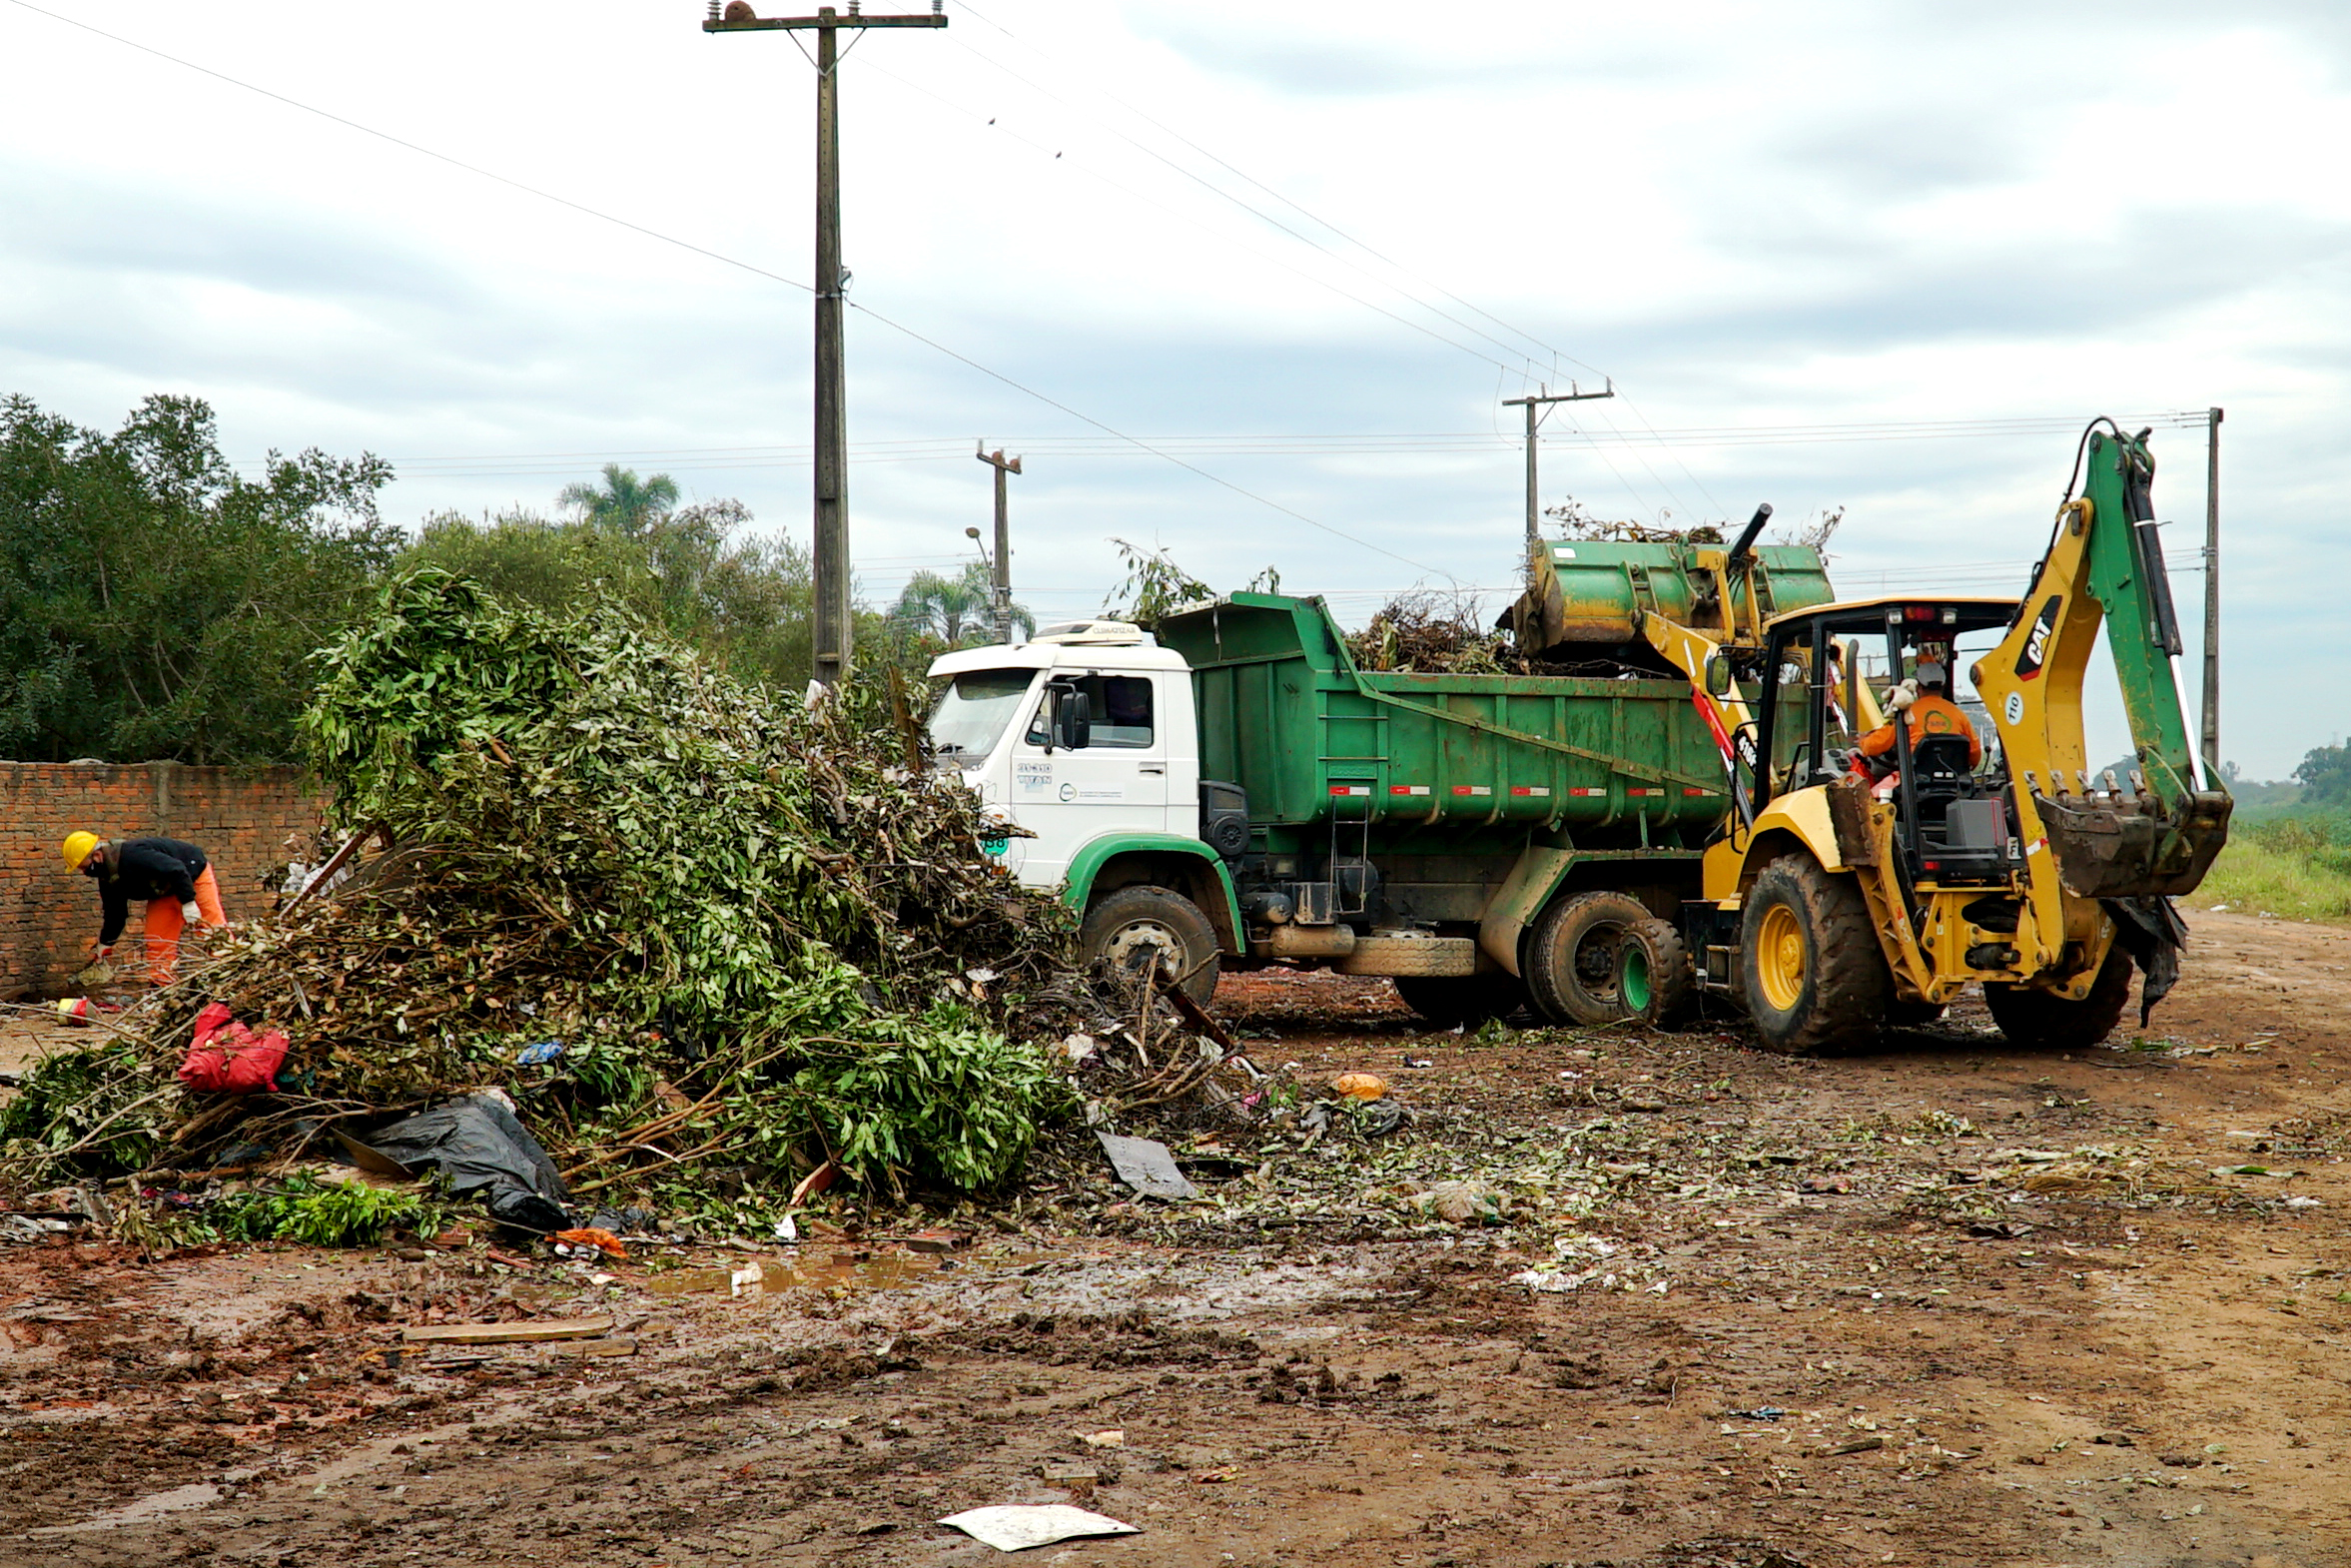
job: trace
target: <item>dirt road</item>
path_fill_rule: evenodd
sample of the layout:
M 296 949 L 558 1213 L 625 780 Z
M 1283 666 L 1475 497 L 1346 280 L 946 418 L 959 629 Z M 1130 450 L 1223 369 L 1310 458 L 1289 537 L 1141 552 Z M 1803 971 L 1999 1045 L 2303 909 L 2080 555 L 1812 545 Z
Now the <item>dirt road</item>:
M 1178 1210 L 1132 1205 L 1081 1158 L 1048 1163 L 1018 1205 L 780 1246 L 682 1248 L 650 1262 L 503 1267 L 474 1247 L 421 1259 L 249 1247 L 140 1265 L 111 1247 L 55 1245 L 0 1250 L 0 1564 L 977 1564 L 997 1554 L 929 1521 L 979 1504 L 1080 1500 L 1144 1532 L 1039 1550 L 1054 1564 L 1750 1565 L 2327 1565 L 2351 1562 L 2351 1285 L 2345 1146 L 2351 1139 L 2351 932 L 2202 914 L 2184 981 L 2147 1032 L 2074 1057 L 2013 1051 L 1971 1010 L 1860 1058 L 1789 1062 L 1743 1050 L 1729 1027 L 1686 1036 L 1420 1035 L 1380 984 L 1230 982 L 1218 1000 L 1263 1064 L 1381 1072 L 1412 1117 L 1385 1137 L 1343 1123 L 1316 1141 L 1205 1136 L 1184 1153 L 1208 1199 Z M 592 1344 L 395 1350 L 401 1324 L 594 1313 L 615 1319 Z M 904 1230 L 943 1221 L 971 1238 L 945 1252 Z

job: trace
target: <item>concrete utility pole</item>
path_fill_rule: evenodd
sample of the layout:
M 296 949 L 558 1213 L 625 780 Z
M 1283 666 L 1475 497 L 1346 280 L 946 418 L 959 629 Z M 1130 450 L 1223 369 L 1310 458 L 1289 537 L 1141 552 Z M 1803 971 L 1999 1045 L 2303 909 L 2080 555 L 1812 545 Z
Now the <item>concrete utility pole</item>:
M 825 5 L 812 17 L 760 18 L 746 0 L 711 1 L 702 28 L 706 33 L 813 29 L 817 35 L 817 146 L 814 412 L 813 648 L 816 679 L 829 687 L 846 679 L 852 666 L 853 630 L 846 475 L 845 366 L 843 316 L 849 275 L 841 262 L 837 71 L 839 30 L 884 27 L 945 28 L 942 0 L 934 0 L 930 15 L 862 16 L 855 0 L 844 15 Z
M 982 441 L 975 457 L 994 468 L 994 510 L 993 607 L 999 642 L 1009 644 L 1013 641 L 1008 496 L 1007 475 L 1022 472 L 1022 459 L 1017 456 L 1008 459 L 1001 448 L 991 454 Z
M 1526 474 L 1525 521 L 1525 542 L 1528 571 L 1531 575 L 1535 553 L 1540 545 L 1537 442 L 1539 426 L 1553 403 L 1609 398 L 1614 396 L 1612 378 L 1603 392 L 1583 393 L 1571 381 L 1571 392 L 1564 394 L 1549 394 L 1546 386 L 1541 394 L 1504 400 L 1505 406 L 1522 406 L 1525 411 L 1525 470 Z
M 2216 405 L 2207 410 L 2208 445 L 2204 599 L 2202 716 L 2201 720 L 2201 747 L 2207 773 L 2207 786 L 2220 778 L 2221 762 L 2219 732 L 2220 696 L 2219 657 L 2220 635 L 2219 596 L 2219 436 L 2224 410 Z

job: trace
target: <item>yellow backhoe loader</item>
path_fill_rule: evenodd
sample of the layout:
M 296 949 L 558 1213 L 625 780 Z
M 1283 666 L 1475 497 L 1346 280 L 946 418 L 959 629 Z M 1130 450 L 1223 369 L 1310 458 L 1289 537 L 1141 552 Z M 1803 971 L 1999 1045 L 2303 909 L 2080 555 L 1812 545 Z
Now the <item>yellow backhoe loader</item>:
M 2152 508 L 2146 431 L 2130 436 L 2102 418 L 2085 431 L 2048 546 L 2020 599 L 1924 593 L 1840 601 L 1768 616 L 1744 587 L 1763 513 L 1731 547 L 1697 552 L 1723 608 L 1719 632 L 1647 615 L 1647 638 L 1691 678 L 1694 700 L 1722 746 L 1733 798 L 1723 834 L 1703 855 L 1702 897 L 1681 923 L 1689 956 L 1637 939 L 1622 944 L 1618 992 L 1634 1010 L 1664 1012 L 1698 989 L 1740 1000 L 1768 1049 L 1807 1053 L 1855 1046 L 1890 1025 L 1931 1021 L 1969 983 L 1979 983 L 1997 1027 L 2018 1043 L 2078 1048 L 2105 1038 L 2123 1012 L 2133 960 L 2143 973 L 2141 1021 L 2174 981 L 2184 929 L 2169 898 L 2194 890 L 2225 840 L 2232 802 L 2219 780 L 2199 777 L 2175 673 L 2180 638 Z M 2082 724 L 2083 675 L 2103 623 L 2133 741 L 2135 766 L 2090 775 Z M 1933 688 L 1964 667 L 1986 712 L 1972 719 Z

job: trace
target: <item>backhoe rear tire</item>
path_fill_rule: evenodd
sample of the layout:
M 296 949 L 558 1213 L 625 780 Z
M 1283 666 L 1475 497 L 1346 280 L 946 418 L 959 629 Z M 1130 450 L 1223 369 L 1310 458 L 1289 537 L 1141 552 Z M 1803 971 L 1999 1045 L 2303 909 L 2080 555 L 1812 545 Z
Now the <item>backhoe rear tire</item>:
M 1626 926 L 1619 948 L 1616 990 L 1627 1015 L 1656 1028 L 1675 1029 L 1690 1021 L 1696 1011 L 1698 989 L 1694 966 L 1680 931 L 1669 921 L 1651 918 Z
M 2110 949 L 2087 996 L 2077 1001 L 2016 985 L 1986 983 L 1983 988 L 1986 1004 L 1996 1026 L 2012 1044 L 2037 1048 L 2084 1049 L 2102 1042 L 2118 1023 L 2129 996 L 2132 964 L 2119 942 Z
M 1893 997 L 1893 978 L 1879 943 L 1865 896 L 1852 874 L 1831 874 L 1809 855 L 1791 853 L 1765 866 L 1744 902 L 1741 948 L 1742 988 L 1762 1047 L 1778 1054 L 1801 1055 L 1848 1049 L 1873 1041 L 1884 1027 Z
M 1520 966 L 1537 1013 L 1554 1024 L 1595 1028 L 1622 1021 L 1628 1014 L 1617 992 L 1618 951 L 1627 927 L 1652 918 L 1646 905 L 1629 895 L 1612 892 L 1585 892 L 1557 900 L 1535 925 Z
M 1524 984 L 1505 972 L 1496 972 L 1463 976 L 1397 976 L 1392 981 L 1401 1000 L 1429 1025 L 1443 1030 L 1462 1025 L 1473 1029 L 1491 1020 L 1507 1018 L 1527 1004 Z
M 1214 994 L 1219 972 L 1219 950 L 1214 930 L 1197 906 L 1178 892 L 1152 885 L 1134 885 L 1111 892 L 1090 908 L 1081 926 L 1080 951 L 1088 962 L 1099 959 L 1130 984 L 1140 981 L 1146 965 L 1157 960 L 1163 984 L 1180 983 L 1191 999 L 1204 1007 Z

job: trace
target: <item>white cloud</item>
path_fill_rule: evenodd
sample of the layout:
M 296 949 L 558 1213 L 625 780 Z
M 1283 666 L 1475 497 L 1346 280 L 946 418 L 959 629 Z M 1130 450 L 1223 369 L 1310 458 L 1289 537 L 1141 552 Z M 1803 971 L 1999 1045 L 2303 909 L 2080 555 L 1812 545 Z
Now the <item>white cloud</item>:
M 1617 377 L 1630 399 L 1575 409 L 1597 431 L 2227 406 L 2229 754 L 2272 776 L 2345 727 L 2344 706 L 2287 677 L 2306 644 L 2326 645 L 2351 538 L 2332 507 L 2343 485 L 2350 191 L 2333 166 L 2351 128 L 2351 28 L 2325 5 L 2138 6 L 2129 17 L 2040 6 L 1493 4 L 1461 22 L 1397 3 L 1217 13 L 1170 4 L 992 0 L 942 33 L 870 34 L 844 67 L 847 253 L 859 302 L 1117 428 L 1141 434 L 1492 431 L 1484 451 L 1201 456 L 1200 464 L 1383 548 L 1480 583 L 1507 581 L 1519 522 L 1518 463 L 1497 398 L 1586 369 L 1525 366 L 1523 331 Z M 312 445 L 407 458 L 525 453 L 611 454 L 750 501 L 768 526 L 804 526 L 806 469 L 656 452 L 806 444 L 807 295 L 465 173 L 27 11 L 1 3 L 0 386 L 101 425 L 152 390 L 207 395 L 241 454 Z M 703 37 L 697 5 L 589 2 L 554 13 L 450 4 L 275 11 L 53 0 L 69 16 L 797 281 L 810 278 L 810 71 L 784 36 Z M 1115 576 L 1107 535 L 1159 538 L 1217 581 L 1276 562 L 1290 587 L 1372 592 L 1415 572 L 1154 459 L 1051 450 L 1093 428 L 857 316 L 851 335 L 854 511 L 870 590 L 957 554 L 986 505 L 987 474 L 952 442 L 1039 443 L 1015 494 L 1024 594 L 1048 614 L 1090 609 Z M 1855 585 L 1883 572 L 2027 560 L 2040 543 L 2073 440 L 2047 431 L 2010 437 L 1546 452 L 1547 499 L 1572 490 L 1603 510 L 1798 514 L 1848 503 L 1839 570 Z M 390 496 L 393 515 L 547 498 L 571 471 L 506 460 L 462 472 L 414 463 Z M 2200 435 L 2162 431 L 2160 497 L 2177 566 L 2192 566 L 2202 499 Z M 1478 316 L 1335 238 L 1170 133 L 1176 132 L 1502 321 Z M 923 461 L 880 461 L 891 441 L 945 442 Z M 1236 195 L 1325 247 L 1306 246 L 1208 189 Z

